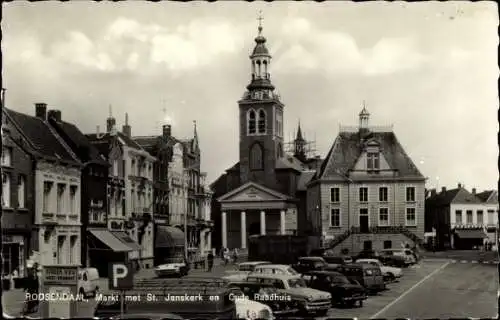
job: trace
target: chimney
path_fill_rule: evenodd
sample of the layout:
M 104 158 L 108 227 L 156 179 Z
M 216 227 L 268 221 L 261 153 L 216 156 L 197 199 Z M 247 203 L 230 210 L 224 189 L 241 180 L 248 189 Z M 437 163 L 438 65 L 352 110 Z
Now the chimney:
M 476 195 L 476 188 L 472 188 L 472 194 L 475 195 Z
M 125 116 L 125 123 L 122 128 L 122 130 L 123 134 L 130 138 L 131 138 L 131 127 L 128 123 L 128 113 L 126 113 Z
M 57 122 L 61 122 L 61 111 L 59 110 L 49 110 L 47 116 L 48 119 L 52 118 L 53 119 Z
M 442 187 L 442 192 L 446 192 L 446 187 Z
M 47 104 L 45 103 L 35 103 L 36 113 L 36 117 L 42 119 L 42 120 L 46 120 L 47 116 Z
M 170 124 L 166 124 L 162 126 L 163 130 L 163 138 L 165 138 L 165 139 L 171 136 L 171 129 L 172 129 Z
M 458 183 L 458 188 L 462 188 L 462 184 L 460 183 Z

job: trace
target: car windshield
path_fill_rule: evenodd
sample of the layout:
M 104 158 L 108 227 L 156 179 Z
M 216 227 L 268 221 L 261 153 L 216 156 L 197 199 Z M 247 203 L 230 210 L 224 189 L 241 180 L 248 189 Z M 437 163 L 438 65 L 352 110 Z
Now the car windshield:
M 338 284 L 351 284 L 351 283 L 347 277 L 336 276 L 333 280 L 333 283 Z
M 292 275 L 299 275 L 299 273 L 294 269 L 290 267 L 287 269 L 287 272 Z
M 307 287 L 305 281 L 302 279 L 291 279 L 287 281 L 289 282 L 288 283 L 290 288 L 303 288 Z

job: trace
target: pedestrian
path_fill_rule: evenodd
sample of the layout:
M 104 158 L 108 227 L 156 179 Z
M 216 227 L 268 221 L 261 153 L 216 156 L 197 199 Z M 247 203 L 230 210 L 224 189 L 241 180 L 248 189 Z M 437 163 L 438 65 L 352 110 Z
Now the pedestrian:
M 208 254 L 207 258 L 208 266 L 208 272 L 211 272 L 213 267 L 214 261 L 214 256 L 212 252 L 210 251 Z
M 230 261 L 229 250 L 230 249 L 226 248 L 224 250 L 224 265 L 226 265 L 226 267 L 229 262 Z
M 234 248 L 233 251 L 233 263 L 236 264 L 238 257 L 238 253 L 237 248 Z
M 33 313 L 38 305 L 38 300 L 36 299 L 36 295 L 39 291 L 39 281 L 37 273 L 38 273 L 38 264 L 34 263 L 32 268 L 28 270 L 28 276 L 26 285 L 25 289 L 28 294 L 27 298 L 24 305 L 23 314 L 28 314 Z

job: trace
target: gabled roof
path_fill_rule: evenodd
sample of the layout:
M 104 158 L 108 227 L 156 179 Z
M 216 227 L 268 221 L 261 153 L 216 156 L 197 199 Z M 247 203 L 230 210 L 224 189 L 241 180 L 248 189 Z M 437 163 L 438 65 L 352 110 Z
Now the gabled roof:
M 287 195 L 283 194 L 275 190 L 266 187 L 254 182 L 250 181 L 231 191 L 222 196 L 217 199 L 219 202 L 230 201 L 235 196 L 242 193 L 246 190 L 253 190 L 262 192 L 263 194 L 267 194 L 273 197 L 278 200 L 286 201 L 292 199 Z
M 103 156 L 95 146 L 93 146 L 87 137 L 73 124 L 64 121 L 58 122 L 53 119 L 49 119 L 49 124 L 53 127 L 72 149 L 72 150 L 79 158 L 83 162 L 88 162 L 90 161 L 104 165 L 108 165 Z
M 300 160 L 293 156 L 288 156 L 287 154 L 287 156 L 277 159 L 275 168 L 278 169 L 292 169 L 300 172 L 306 169 L 306 167 Z
M 94 142 L 103 141 L 107 141 L 108 143 L 114 139 L 116 137 L 123 141 L 126 146 L 136 149 L 142 149 L 142 147 L 137 143 L 126 135 L 119 131 L 118 131 L 114 133 L 116 134 L 105 133 L 101 134 L 97 138 L 97 134 L 86 134 L 86 136 L 90 141 Z
M 49 126 L 47 122 L 37 117 L 31 116 L 8 109 L 4 108 L 8 117 L 13 121 L 30 143 L 35 151 L 41 155 L 54 159 L 76 164 L 80 164 L 77 158 L 73 156 L 71 151 L 58 140 L 57 133 Z
M 426 201 L 427 204 L 438 206 L 446 206 L 452 204 L 470 204 L 481 203 L 481 200 L 465 189 L 464 187 L 443 191 L 440 193 L 430 197 Z
M 348 174 L 349 170 L 353 169 L 365 146 L 365 142 L 370 141 L 377 142 L 380 146 L 381 152 L 387 161 L 390 167 L 398 172 L 400 177 L 425 178 L 418 169 L 410 158 L 406 153 L 393 132 L 370 132 L 367 136 L 362 139 L 359 132 L 340 132 L 336 138 L 326 158 L 323 162 L 317 176 L 321 179 L 334 179 L 339 178 Z
M 498 203 L 498 192 L 495 190 L 487 190 L 489 191 L 484 191 L 480 193 L 477 193 L 476 196 L 478 198 L 483 202 L 488 203 Z

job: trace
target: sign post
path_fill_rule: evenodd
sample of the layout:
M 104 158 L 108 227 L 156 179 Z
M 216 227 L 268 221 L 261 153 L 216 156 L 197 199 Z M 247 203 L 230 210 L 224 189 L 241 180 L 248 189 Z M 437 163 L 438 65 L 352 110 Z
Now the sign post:
M 120 290 L 120 312 L 122 319 L 124 314 L 124 304 L 125 296 L 124 298 L 125 291 L 133 288 L 133 269 L 131 263 L 121 263 L 113 262 L 109 264 L 109 288 L 115 290 Z
M 77 300 L 72 297 L 76 297 L 78 293 L 78 266 L 74 265 L 43 265 L 42 282 L 42 292 L 50 298 L 39 301 L 41 314 L 41 318 L 73 318 L 77 316 Z

